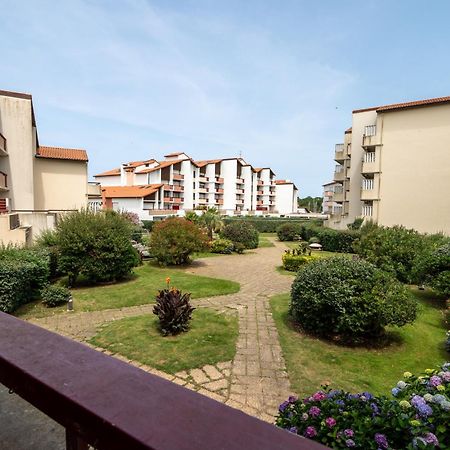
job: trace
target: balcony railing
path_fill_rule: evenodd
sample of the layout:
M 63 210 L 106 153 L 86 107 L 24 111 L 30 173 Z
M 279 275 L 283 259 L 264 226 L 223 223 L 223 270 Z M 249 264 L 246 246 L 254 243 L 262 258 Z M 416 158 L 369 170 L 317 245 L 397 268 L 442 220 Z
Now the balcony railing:
M 6 173 L 0 171 L 0 190 L 8 190 L 7 175 Z
M 370 147 L 378 145 L 380 145 L 379 138 L 377 134 L 377 130 L 376 125 L 370 125 L 365 127 L 364 132 L 362 146 L 365 147 Z
M 258 180 L 257 183 L 258 187 L 259 186 L 265 185 L 264 184 L 263 180 Z
M 229 450 L 269 450 L 280 448 L 287 450 L 319 450 L 325 447 L 247 415 L 242 412 L 182 387 L 76 342 L 6 314 L 0 312 L 0 382 L 51 418 L 66 428 L 67 449 L 87 449 L 89 444 L 99 450 L 117 450 L 121 449 L 148 450 L 178 449 L 189 450 L 217 450 L 225 448 Z
M 7 156 L 7 142 L 5 137 L 0 133 L 0 156 Z
M 337 161 L 341 161 L 345 159 L 344 145 L 343 143 L 341 144 L 336 144 L 335 147 L 335 158 L 333 158 Z
M 220 177 L 217 177 L 216 175 L 215 179 L 215 183 L 219 183 L 220 184 L 224 183 L 224 178 Z
M 172 178 L 174 180 L 184 180 L 184 175 L 183 175 L 179 173 L 173 173 Z
M 376 152 L 372 151 L 373 152 L 365 152 L 363 158 L 361 169 L 361 172 L 364 174 L 376 173 L 380 172 L 380 169 L 379 158 L 376 157 Z
M 176 210 L 168 209 L 148 209 L 149 213 L 149 215 L 172 215 L 177 213 L 177 211 Z

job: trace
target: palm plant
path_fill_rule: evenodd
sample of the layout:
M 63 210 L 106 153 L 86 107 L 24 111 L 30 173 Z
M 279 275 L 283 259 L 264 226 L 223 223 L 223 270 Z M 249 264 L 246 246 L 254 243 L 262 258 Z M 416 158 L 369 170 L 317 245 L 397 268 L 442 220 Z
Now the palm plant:
M 219 232 L 223 227 L 223 222 L 217 208 L 211 207 L 206 210 L 204 214 L 200 217 L 202 225 L 206 228 L 208 236 L 211 240 L 213 237 L 213 232 Z

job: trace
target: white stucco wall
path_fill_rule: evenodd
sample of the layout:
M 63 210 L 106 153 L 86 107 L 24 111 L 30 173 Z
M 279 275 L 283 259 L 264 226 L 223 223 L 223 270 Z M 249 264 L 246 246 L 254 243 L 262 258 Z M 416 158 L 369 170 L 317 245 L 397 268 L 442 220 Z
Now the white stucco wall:
M 99 182 L 103 187 L 112 186 L 120 186 L 121 184 L 121 177 L 119 176 L 104 176 L 100 177 L 94 177 L 95 181 Z
M 223 194 L 224 202 L 223 209 L 232 214 L 236 208 L 236 189 L 237 167 L 237 160 L 225 160 L 221 162 L 221 173 L 224 179 L 224 196 Z

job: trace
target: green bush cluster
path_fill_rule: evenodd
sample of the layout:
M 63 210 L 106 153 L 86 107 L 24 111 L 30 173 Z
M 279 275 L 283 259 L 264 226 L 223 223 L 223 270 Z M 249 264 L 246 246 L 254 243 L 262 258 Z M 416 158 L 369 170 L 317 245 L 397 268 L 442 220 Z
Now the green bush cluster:
M 43 304 L 48 307 L 55 307 L 64 304 L 68 302 L 71 296 L 70 290 L 63 286 L 53 285 L 49 285 L 44 288 L 41 293 L 41 299 Z
M 285 253 L 282 257 L 282 264 L 284 269 L 288 271 L 297 272 L 301 266 L 312 261 L 312 260 L 317 259 L 315 256 L 309 255 L 294 255 L 290 253 Z
M 386 227 L 370 224 L 362 226 L 360 239 L 354 245 L 355 251 L 362 257 L 371 262 L 381 269 L 394 275 L 399 280 L 405 283 L 421 283 L 429 280 L 427 273 L 433 267 L 433 259 L 439 257 L 433 253 L 438 247 L 450 243 L 450 239 L 440 234 L 430 235 L 421 234 L 414 230 L 400 226 Z
M 146 230 L 150 232 L 152 231 L 153 227 L 154 226 L 156 222 L 152 220 L 143 220 L 142 223 L 142 227 Z
M 150 252 L 157 260 L 161 265 L 178 265 L 190 262 L 190 255 L 195 252 L 201 252 L 207 248 L 208 238 L 205 232 L 198 226 L 192 222 L 183 218 L 173 217 L 160 222 L 154 226 L 150 241 Z
M 227 239 L 217 239 L 213 241 L 212 241 L 210 245 L 210 249 L 211 253 L 227 254 L 231 254 L 232 253 L 234 249 L 234 245 L 232 241 Z
M 415 320 L 417 307 L 416 303 L 405 287 L 389 274 L 377 268 L 367 261 L 342 256 L 318 259 L 300 267 L 292 287 L 290 310 L 293 318 L 305 331 L 326 337 L 352 341 L 381 336 L 386 326 L 391 325 L 402 326 Z
M 15 311 L 18 307 L 37 298 L 42 288 L 48 283 L 50 274 L 49 266 L 50 260 L 48 252 L 38 249 L 2 248 L 0 251 L 0 311 L 11 313 Z
M 286 223 L 291 223 L 299 225 L 310 226 L 322 226 L 322 221 L 306 219 L 292 218 L 264 217 L 254 217 L 248 216 L 243 218 L 241 217 L 235 218 L 229 217 L 223 218 L 225 225 L 236 222 L 248 222 L 261 233 L 276 233 L 280 226 Z
M 129 275 L 134 267 L 140 263 L 137 251 L 131 246 L 132 224 L 123 215 L 110 210 L 99 213 L 95 213 L 88 210 L 71 213 L 61 219 L 57 226 L 58 245 L 60 254 L 59 266 L 62 273 L 68 274 L 70 287 L 75 283 L 79 275 L 84 275 L 89 282 L 113 281 L 122 279 Z
M 277 236 L 280 241 L 293 241 L 299 239 L 301 235 L 301 225 L 296 223 L 288 222 L 281 225 L 277 228 Z
M 360 238 L 360 232 L 356 230 L 336 230 L 324 227 L 308 226 L 303 226 L 301 229 L 301 238 L 306 241 L 309 241 L 313 238 L 321 244 L 323 250 L 332 252 L 351 253 L 354 251 L 354 243 Z
M 249 222 L 241 220 L 237 220 L 226 224 L 221 232 L 221 237 L 232 241 L 235 245 L 239 243 L 243 245 L 247 249 L 253 249 L 258 247 L 259 241 L 259 233 L 253 225 Z

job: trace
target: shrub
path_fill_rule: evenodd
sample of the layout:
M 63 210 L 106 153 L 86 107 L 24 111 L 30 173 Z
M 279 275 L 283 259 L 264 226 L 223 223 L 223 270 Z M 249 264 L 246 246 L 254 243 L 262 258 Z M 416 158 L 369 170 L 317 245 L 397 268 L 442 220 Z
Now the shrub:
M 55 285 L 49 285 L 42 290 L 41 295 L 42 302 L 45 306 L 50 307 L 55 307 L 68 302 L 71 297 L 71 293 L 66 287 Z
M 289 253 L 285 253 L 282 257 L 282 262 L 284 270 L 290 271 L 297 272 L 301 266 L 317 258 L 313 256 L 305 255 L 294 255 Z
M 131 243 L 132 227 L 129 221 L 120 214 L 110 210 L 100 213 L 95 213 L 88 210 L 71 213 L 61 219 L 57 227 L 60 255 L 60 269 L 69 275 L 69 285 L 73 285 L 80 274 L 83 274 L 90 282 L 119 280 L 129 275 L 134 267 L 139 263 L 139 257 Z
M 44 230 L 39 236 L 36 240 L 35 244 L 39 248 L 45 249 L 48 253 L 49 257 L 49 261 L 50 277 L 55 278 L 61 274 L 59 267 L 59 262 L 60 254 L 58 242 L 58 235 L 56 230 Z
M 192 314 L 195 308 L 190 305 L 190 293 L 183 294 L 180 290 L 173 288 L 168 288 L 159 291 L 156 297 L 156 304 L 153 309 L 153 313 L 158 316 L 161 331 L 163 335 L 174 335 L 188 330 Z
M 318 243 L 320 243 L 320 239 L 317 237 L 314 236 L 312 237 L 308 240 L 309 244 Z
M 41 290 L 48 282 L 50 273 L 49 266 L 50 260 L 48 252 L 38 249 L 23 249 L 22 248 L 0 248 L 0 311 L 11 313 L 15 311 L 18 307 L 37 298 Z
M 248 216 L 244 217 L 227 217 L 223 218 L 225 225 L 236 222 L 247 222 L 254 226 L 260 233 L 276 233 L 280 225 L 287 223 L 292 223 L 298 225 L 299 227 L 306 226 L 304 227 L 314 226 L 319 227 L 322 225 L 322 221 L 316 220 L 293 218 L 264 217 L 253 216 Z
M 354 394 L 326 387 L 303 400 L 291 397 L 280 405 L 276 422 L 277 426 L 321 443 L 331 448 L 338 449 L 358 448 L 370 450 L 391 449 L 405 449 L 450 448 L 450 435 L 447 430 L 450 417 L 450 381 L 449 362 L 437 370 L 428 369 L 423 377 L 416 377 L 405 371 L 406 380 L 401 380 L 393 391 L 397 398 L 389 398 L 385 396 L 374 396 L 368 392 Z
M 378 269 L 370 263 L 363 260 L 352 259 L 343 256 L 318 259 L 300 268 L 292 286 L 290 311 L 294 319 L 305 331 L 328 337 L 338 337 L 344 340 L 356 341 L 363 338 L 379 337 L 387 325 L 402 326 L 415 320 L 417 307 L 416 303 L 405 287 L 388 274 Z
M 253 249 L 258 247 L 259 239 L 259 234 L 257 230 L 248 222 L 244 221 L 235 221 L 230 223 L 224 227 L 222 233 L 222 237 L 231 240 L 234 244 L 239 243 L 243 244 L 246 249 Z
M 429 248 L 417 257 L 413 269 L 413 276 L 418 283 L 422 284 L 426 284 L 433 288 L 437 293 L 450 298 L 450 243 L 447 243 L 436 248 Z
M 450 329 L 449 331 L 447 331 L 446 336 L 445 345 L 444 343 L 446 351 L 450 353 Z
M 210 207 L 199 217 L 198 224 L 206 229 L 209 239 L 213 239 L 213 232 L 219 232 L 223 227 L 223 222 L 220 215 L 218 210 L 214 207 Z
M 238 242 L 234 244 L 234 251 L 239 254 L 243 254 L 246 248 L 245 245 L 239 242 Z
M 153 220 L 143 220 L 142 223 L 143 228 L 148 231 L 151 232 L 155 223 Z
M 233 242 L 227 239 L 217 239 L 211 242 L 210 252 L 214 253 L 226 254 L 230 254 L 233 252 L 234 248 Z
M 416 257 L 425 249 L 425 242 L 422 236 L 417 231 L 400 226 L 388 227 L 376 226 L 370 225 L 367 229 L 363 226 L 360 240 L 355 244 L 355 249 L 358 254 L 374 264 L 381 269 L 394 275 L 402 282 L 407 283 L 412 282 L 412 270 Z
M 282 224 L 278 227 L 277 232 L 278 239 L 281 241 L 293 241 L 299 238 L 301 229 L 299 225 L 291 222 L 290 222 Z
M 160 264 L 165 265 L 178 265 L 190 262 L 190 256 L 192 253 L 202 251 L 206 249 L 208 240 L 205 232 L 193 223 L 183 218 L 173 217 L 175 218 L 169 218 L 155 225 L 152 234 L 150 242 L 150 251 Z
M 347 228 L 351 230 L 359 230 L 363 224 L 364 220 L 364 218 L 355 218 L 355 220 L 351 223 L 347 225 Z

